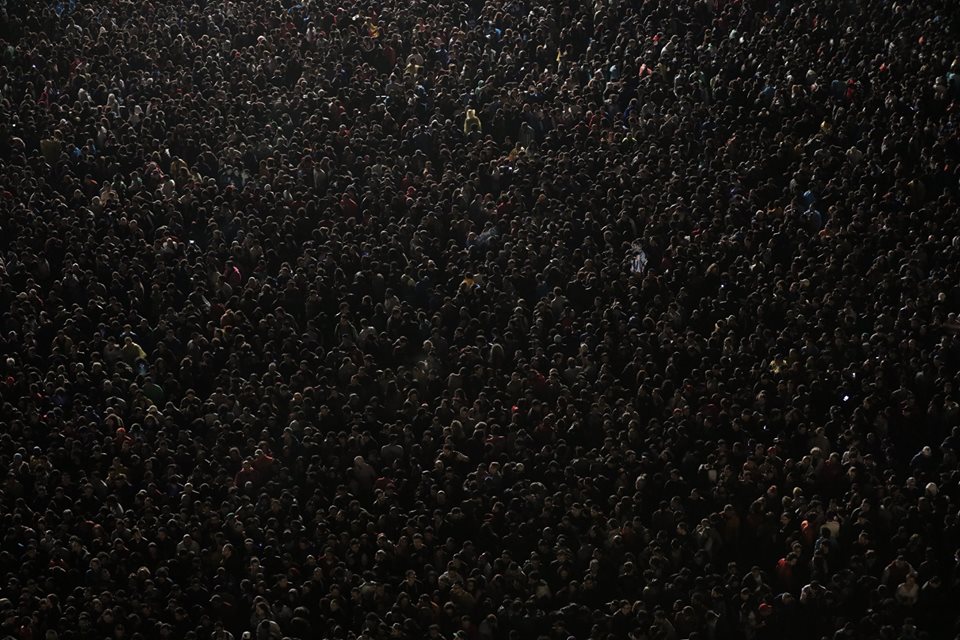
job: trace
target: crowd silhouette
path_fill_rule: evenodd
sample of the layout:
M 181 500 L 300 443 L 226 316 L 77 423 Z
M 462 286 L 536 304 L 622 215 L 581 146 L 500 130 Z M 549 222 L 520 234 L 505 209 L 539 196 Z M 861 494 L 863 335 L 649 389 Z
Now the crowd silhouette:
M 960 567 L 960 319 L 960 11 L 952 0 L 339 0 L 6 0 L 0 3 L 0 420 L 0 638 L 22 640 L 933 640 L 959 637 Z

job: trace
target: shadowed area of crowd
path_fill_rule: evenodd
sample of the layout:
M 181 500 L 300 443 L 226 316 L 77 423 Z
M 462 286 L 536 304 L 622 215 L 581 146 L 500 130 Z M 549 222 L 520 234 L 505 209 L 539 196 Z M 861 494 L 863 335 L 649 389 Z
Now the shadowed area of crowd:
M 435 0 L 169 0 L 0 0 L 0 470 L 0 638 L 22 640 L 936 640 L 956 637 L 960 583 L 958 367 L 960 363 L 960 10 L 948 0 Z

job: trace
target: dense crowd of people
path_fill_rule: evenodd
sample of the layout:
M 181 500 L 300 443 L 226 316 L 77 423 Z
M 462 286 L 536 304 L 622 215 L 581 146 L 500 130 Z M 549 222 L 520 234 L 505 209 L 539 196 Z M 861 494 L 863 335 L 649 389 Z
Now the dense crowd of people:
M 704 640 L 743 639 L 912 640 L 960 637 L 960 391 L 960 12 L 951 0 L 380 0 L 5 0 L 0 3 L 0 510 L 0 638 L 22 640 Z

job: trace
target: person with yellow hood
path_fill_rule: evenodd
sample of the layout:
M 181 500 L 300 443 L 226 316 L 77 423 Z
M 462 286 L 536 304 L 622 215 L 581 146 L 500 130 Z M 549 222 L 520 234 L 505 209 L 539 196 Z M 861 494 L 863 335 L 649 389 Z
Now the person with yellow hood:
M 480 132 L 482 131 L 482 125 L 480 120 L 476 113 L 475 109 L 471 107 L 466 110 L 466 115 L 464 123 L 464 133 L 468 135 L 473 131 Z

